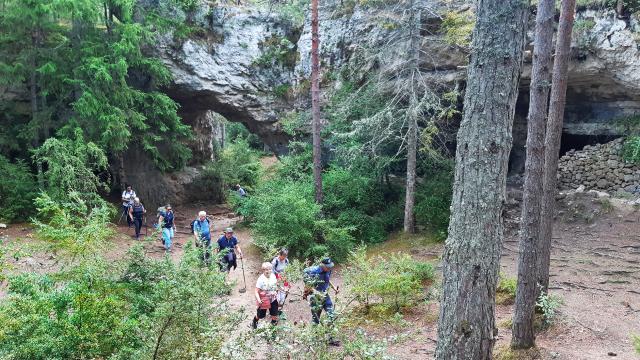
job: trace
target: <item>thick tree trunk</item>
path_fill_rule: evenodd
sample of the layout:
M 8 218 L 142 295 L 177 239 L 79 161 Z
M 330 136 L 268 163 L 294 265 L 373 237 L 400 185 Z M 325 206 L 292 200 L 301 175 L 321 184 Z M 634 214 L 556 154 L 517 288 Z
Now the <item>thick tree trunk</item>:
M 555 197 L 557 190 L 557 170 L 565 104 L 568 73 L 567 73 L 570 54 L 571 37 L 575 13 L 576 0 L 563 0 L 557 35 L 554 67 L 553 71 L 548 120 L 545 141 L 544 192 L 541 216 L 540 245 L 537 251 L 539 255 L 538 282 L 545 294 L 548 290 L 549 280 L 550 253 L 553 222 L 555 214 Z
M 537 297 L 537 247 L 540 240 L 540 220 L 543 185 L 544 153 L 545 122 L 547 113 L 549 89 L 551 78 L 551 59 L 553 47 L 552 43 L 554 28 L 555 0 L 539 0 L 536 18 L 536 30 L 530 90 L 530 101 L 528 117 L 528 132 L 526 146 L 525 181 L 520 228 L 518 272 L 518 278 L 511 344 L 512 348 L 529 348 L 535 345 L 534 322 L 535 305 Z
M 408 136 L 407 155 L 406 186 L 406 191 L 404 217 L 404 233 L 415 233 L 415 222 L 414 211 L 415 197 L 416 175 L 417 140 L 417 125 L 415 119 L 411 118 L 409 122 Z
M 322 166 L 321 162 L 320 115 L 320 108 L 319 99 L 320 95 L 319 86 L 319 58 L 318 53 L 319 45 L 318 22 L 318 0 L 312 0 L 311 18 L 312 30 L 312 41 L 311 56 L 312 60 L 311 79 L 312 115 L 313 158 L 313 170 L 315 186 L 315 199 L 318 204 L 322 203 L 323 196 L 322 189 Z
M 496 289 L 503 232 L 502 213 L 504 208 L 507 166 L 512 140 L 512 130 L 528 13 L 528 2 L 519 0 L 485 0 L 477 3 L 477 19 L 472 42 L 472 50 L 468 73 L 463 118 L 457 138 L 456 165 L 449 232 L 443 256 L 443 293 L 440 305 L 436 359 L 443 360 L 490 360 L 497 333 L 494 315 Z

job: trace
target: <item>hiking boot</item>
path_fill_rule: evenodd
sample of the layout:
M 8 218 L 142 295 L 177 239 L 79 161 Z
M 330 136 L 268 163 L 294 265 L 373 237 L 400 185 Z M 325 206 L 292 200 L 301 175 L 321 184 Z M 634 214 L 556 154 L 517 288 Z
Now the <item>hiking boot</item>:
M 251 325 L 250 325 L 253 330 L 257 329 L 258 321 L 259 320 L 254 317 L 254 319 L 252 321 Z
M 328 342 L 329 345 L 332 346 L 341 346 L 341 342 L 339 340 L 332 338 L 330 338 Z

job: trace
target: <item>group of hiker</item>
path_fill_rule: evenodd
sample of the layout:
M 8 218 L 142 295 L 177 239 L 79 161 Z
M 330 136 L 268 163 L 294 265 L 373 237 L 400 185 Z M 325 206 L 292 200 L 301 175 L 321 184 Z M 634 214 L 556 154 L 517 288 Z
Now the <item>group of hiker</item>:
M 264 262 L 261 267 L 261 273 L 256 282 L 254 294 L 257 309 L 256 314 L 252 320 L 251 327 L 255 330 L 260 319 L 265 319 L 268 310 L 272 325 L 277 325 L 291 285 L 286 278 L 286 270 L 289 263 L 287 249 L 282 248 L 271 262 Z M 226 272 L 237 268 L 238 256 L 242 261 L 243 255 L 241 248 L 232 228 L 228 226 L 217 240 L 217 247 L 213 250 L 211 239 L 211 223 L 205 211 L 199 211 L 196 219 L 191 222 L 191 231 L 194 237 L 195 245 L 202 249 L 202 260 L 207 265 L 211 264 L 212 252 L 216 251 L 220 270 Z M 309 301 L 311 312 L 311 318 L 314 324 L 319 324 L 321 314 L 324 310 L 327 314 L 330 322 L 334 319 L 333 303 L 329 294 L 329 288 L 334 290 L 337 295 L 339 291 L 330 281 L 334 264 L 330 258 L 326 257 L 317 265 L 306 268 L 303 272 L 304 288 L 303 299 Z M 122 194 L 122 214 L 126 217 L 128 226 L 134 225 L 135 230 L 135 238 L 139 239 L 141 229 L 146 210 L 130 184 Z M 167 205 L 158 209 L 156 227 L 162 232 L 162 241 L 165 251 L 170 253 L 172 248 L 172 241 L 176 233 L 175 216 L 171 205 Z M 234 187 L 240 197 L 247 196 L 246 191 L 239 184 Z

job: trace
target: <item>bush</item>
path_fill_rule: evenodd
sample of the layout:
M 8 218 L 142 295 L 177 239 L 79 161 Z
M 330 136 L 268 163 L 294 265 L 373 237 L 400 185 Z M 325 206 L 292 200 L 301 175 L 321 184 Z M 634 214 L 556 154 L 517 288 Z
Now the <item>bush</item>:
M 250 148 L 246 139 L 239 138 L 225 147 L 219 159 L 214 166 L 218 168 L 223 181 L 226 186 L 232 186 L 238 183 L 249 192 L 253 191 L 259 180 L 261 169 L 258 152 Z
M 66 272 L 49 275 L 24 274 L 11 278 L 7 298 L 0 305 L 0 358 L 23 359 L 51 359 L 52 355 L 61 359 L 100 358 L 121 359 L 144 358 L 195 358 L 216 356 L 220 351 L 227 334 L 235 328 L 240 320 L 239 315 L 229 309 L 224 301 L 220 301 L 214 306 L 208 306 L 212 295 L 220 295 L 228 290 L 224 282 L 224 275 L 217 271 L 201 267 L 197 252 L 189 246 L 179 263 L 174 263 L 168 259 L 152 260 L 143 253 L 141 245 L 131 250 L 125 260 L 115 263 L 97 259 L 74 266 Z
M 640 354 L 640 336 L 636 335 L 632 335 L 631 337 L 632 339 L 632 343 L 637 354 Z
M 312 183 L 298 181 L 274 180 L 263 184 L 255 195 L 248 198 L 242 208 L 242 212 L 251 220 L 256 236 L 255 244 L 266 253 L 273 253 L 277 248 L 285 247 L 289 249 L 292 256 L 307 258 L 317 258 L 328 254 L 337 260 L 344 259 L 353 245 L 354 241 L 348 230 L 330 219 L 320 220 L 320 206 L 315 203 Z
M 624 160 L 631 163 L 640 164 L 640 136 L 628 136 L 623 145 L 623 149 L 622 156 Z
M 447 237 L 448 226 L 450 215 L 450 207 L 452 195 L 452 185 L 453 175 L 451 169 L 437 172 L 430 176 L 427 176 L 422 183 L 418 184 L 416 194 L 416 200 L 415 210 L 417 223 L 428 227 L 435 232 L 438 237 L 443 240 Z
M 556 320 L 558 313 L 559 307 L 563 304 L 562 300 L 559 296 L 555 295 L 550 295 L 541 291 L 536 303 L 537 308 L 541 310 L 543 315 L 543 321 L 545 326 L 549 326 L 553 324 Z
M 33 205 L 33 200 L 37 195 L 37 185 L 34 178 L 26 164 L 22 160 L 12 164 L 5 156 L 0 155 L 0 172 L 3 176 L 0 176 L 0 221 L 8 221 L 25 220 L 35 213 Z
M 424 294 L 425 282 L 433 280 L 435 271 L 431 264 L 414 260 L 409 255 L 397 253 L 387 258 L 379 256 L 367 260 L 366 247 L 361 247 L 352 252 L 349 261 L 349 266 L 344 272 L 344 279 L 352 294 L 356 296 L 358 301 L 368 309 L 372 304 L 383 304 L 387 306 L 392 306 L 394 311 L 399 312 L 401 308 L 415 304 Z

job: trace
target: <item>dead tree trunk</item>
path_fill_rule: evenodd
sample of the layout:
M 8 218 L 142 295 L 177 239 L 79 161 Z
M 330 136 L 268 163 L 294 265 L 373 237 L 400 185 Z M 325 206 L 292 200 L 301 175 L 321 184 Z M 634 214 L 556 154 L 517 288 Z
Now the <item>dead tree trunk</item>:
M 321 152 L 320 125 L 319 82 L 319 58 L 318 53 L 319 45 L 318 22 L 318 0 L 312 0 L 311 8 L 312 40 L 311 56 L 312 60 L 311 79 L 312 115 L 313 158 L 313 171 L 315 186 L 315 199 L 316 203 L 321 204 L 323 199 L 322 186 L 322 175 Z
M 413 108 L 418 101 L 415 93 L 411 93 L 410 108 L 408 112 L 407 153 L 406 183 L 405 196 L 404 224 L 404 233 L 415 233 L 415 219 L 414 212 L 415 202 L 417 150 L 418 134 L 417 113 Z M 419 31 L 421 20 L 421 12 L 415 8 L 412 0 L 411 4 L 410 33 L 410 44 L 411 60 L 410 64 L 412 74 L 414 74 L 419 71 L 420 48 L 418 39 L 420 35 Z M 416 76 L 412 75 L 409 79 L 413 82 Z
M 497 332 L 494 315 L 496 289 L 503 233 L 502 214 L 504 208 L 507 166 L 512 140 L 512 130 L 528 13 L 528 2 L 519 0 L 487 0 L 478 2 L 476 26 L 473 35 L 471 59 L 468 68 L 467 87 L 464 102 L 464 113 L 457 139 L 456 164 L 450 226 L 443 257 L 443 293 L 440 306 L 436 360 L 482 360 L 491 358 Z
M 556 45 L 555 60 L 553 70 L 548 120 L 545 142 L 544 195 L 542 205 L 540 239 L 538 253 L 540 258 L 538 272 L 538 282 L 545 293 L 548 291 L 549 279 L 550 253 L 553 222 L 555 214 L 555 197 L 557 189 L 557 170 L 565 104 L 568 73 L 567 73 L 570 54 L 570 49 L 576 2 L 575 0 L 563 0 L 562 4 Z
M 416 177 L 417 138 L 417 126 L 416 119 L 410 117 L 409 122 L 407 150 L 407 159 L 406 186 L 404 220 L 404 233 L 415 233 L 415 222 L 414 211 L 415 199 Z
M 540 0 L 537 8 L 534 49 L 530 90 L 530 101 L 528 117 L 528 132 L 526 146 L 525 178 L 519 240 L 518 278 L 511 347 L 516 349 L 529 348 L 535 345 L 534 322 L 535 305 L 537 296 L 537 247 L 540 240 L 540 220 L 543 185 L 545 123 L 547 113 L 549 89 L 551 80 L 551 59 L 553 47 L 552 43 L 554 28 L 555 0 Z

